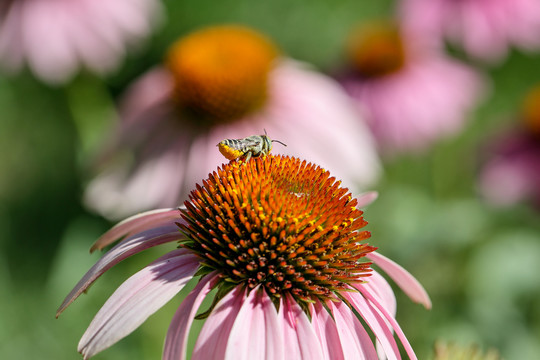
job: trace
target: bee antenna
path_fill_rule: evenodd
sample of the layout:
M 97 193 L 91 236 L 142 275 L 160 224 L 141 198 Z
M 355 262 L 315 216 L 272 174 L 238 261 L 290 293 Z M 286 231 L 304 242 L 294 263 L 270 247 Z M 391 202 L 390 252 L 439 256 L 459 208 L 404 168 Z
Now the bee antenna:
M 282 144 L 284 146 L 288 146 L 286 144 L 278 140 L 271 140 L 272 142 L 276 142 Z
M 267 132 L 265 128 L 263 128 L 265 135 L 266 136 L 267 136 Z

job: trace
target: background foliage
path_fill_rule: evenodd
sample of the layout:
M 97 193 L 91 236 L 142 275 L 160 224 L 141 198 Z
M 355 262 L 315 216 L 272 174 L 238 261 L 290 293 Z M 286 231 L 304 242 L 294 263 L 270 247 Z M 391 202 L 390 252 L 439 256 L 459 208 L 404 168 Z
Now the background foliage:
M 342 52 L 345 36 L 351 27 L 364 19 L 390 15 L 394 4 L 390 1 L 346 0 L 278 0 L 259 2 L 244 0 L 165 0 L 167 18 L 150 40 L 129 58 L 117 73 L 103 80 L 83 73 L 65 87 L 47 87 L 26 73 L 15 77 L 0 77 L 0 357 L 6 359 L 77 359 L 76 344 L 92 318 L 104 301 L 127 276 L 148 263 L 166 249 L 152 250 L 122 263 L 91 288 L 91 296 L 83 296 L 58 320 L 53 319 L 56 309 L 65 295 L 100 255 L 87 252 L 93 241 L 112 225 L 104 219 L 85 211 L 80 202 L 88 163 L 102 136 L 114 123 L 114 104 L 120 94 L 134 78 L 161 60 L 169 44 L 179 36 L 204 25 L 235 22 L 249 25 L 268 34 L 292 57 L 312 63 L 320 70 L 329 72 L 342 62 Z M 373 244 L 413 273 L 425 286 L 433 299 L 433 311 L 427 311 L 409 301 L 398 291 L 398 319 L 421 359 L 428 358 L 436 338 L 498 348 L 506 359 L 540 359 L 540 282 L 540 224 L 538 211 L 525 205 L 505 210 L 492 209 L 478 198 L 475 182 L 482 145 L 490 136 L 514 121 L 513 116 L 525 91 L 540 80 L 540 54 L 524 54 L 514 50 L 503 64 L 482 69 L 492 80 L 492 92 L 473 117 L 464 133 L 437 145 L 433 151 L 421 156 L 401 156 L 386 162 L 384 178 L 377 187 L 381 197 L 366 211 Z M 168 323 L 179 301 L 178 296 L 133 334 L 94 359 L 150 359 L 160 353 Z

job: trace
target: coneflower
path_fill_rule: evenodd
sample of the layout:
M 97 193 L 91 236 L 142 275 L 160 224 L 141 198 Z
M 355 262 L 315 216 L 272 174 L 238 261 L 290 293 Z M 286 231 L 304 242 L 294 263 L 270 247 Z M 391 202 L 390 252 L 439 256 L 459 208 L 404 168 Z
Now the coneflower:
M 395 332 L 410 358 L 415 359 L 415 354 L 395 318 L 396 305 L 393 291 L 383 277 L 371 268 L 372 262 L 378 265 L 416 301 L 429 308 L 430 300 L 421 285 L 401 267 L 379 254 L 366 242 L 371 238 L 360 208 L 371 196 L 358 200 L 323 168 L 292 157 L 268 155 L 245 162 L 234 161 L 219 168 L 193 190 L 182 208 L 160 210 L 141 214 L 121 222 L 100 238 L 92 249 L 101 249 L 119 239 L 119 243 L 106 253 L 72 290 L 58 310 L 58 315 L 107 270 L 127 257 L 153 246 L 169 242 L 179 242 L 179 248 L 156 260 L 122 284 L 99 311 L 79 343 L 79 350 L 86 359 L 110 346 L 130 333 L 181 290 L 188 281 L 197 276 L 198 283 L 182 302 L 172 320 L 165 342 L 163 359 L 185 359 L 189 328 L 197 315 L 207 318 L 193 348 L 192 359 L 378 359 L 371 333 L 380 345 L 380 352 L 390 359 L 400 359 L 399 348 L 394 337 Z M 199 309 L 200 304 L 212 289 L 217 289 L 211 309 Z

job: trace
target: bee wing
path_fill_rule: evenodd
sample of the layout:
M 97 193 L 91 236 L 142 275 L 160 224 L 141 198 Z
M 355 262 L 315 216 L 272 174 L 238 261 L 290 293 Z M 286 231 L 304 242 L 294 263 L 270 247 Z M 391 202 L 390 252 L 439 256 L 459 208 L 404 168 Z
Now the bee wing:
M 248 137 L 243 139 L 239 139 L 239 140 L 245 148 L 246 147 L 253 147 L 258 145 L 262 142 L 261 141 L 259 137 L 252 136 L 254 137 Z

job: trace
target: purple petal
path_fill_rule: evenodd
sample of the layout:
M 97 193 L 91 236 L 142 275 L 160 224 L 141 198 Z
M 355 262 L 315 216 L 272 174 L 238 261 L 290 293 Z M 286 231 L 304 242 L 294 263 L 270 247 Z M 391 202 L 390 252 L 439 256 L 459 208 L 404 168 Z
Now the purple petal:
M 202 302 L 215 285 L 218 278 L 217 273 L 214 272 L 202 278 L 202 279 L 183 301 L 176 312 L 169 327 L 165 341 L 163 356 L 163 360 L 171 360 L 186 359 L 186 354 L 187 342 L 190 328 L 197 312 Z
M 344 354 L 345 359 L 378 359 L 377 353 L 369 335 L 364 328 L 361 322 L 357 319 L 355 314 L 351 310 L 344 302 L 335 303 L 329 300 L 327 303 L 333 314 L 336 324 L 342 349 Z
M 90 251 L 99 250 L 121 238 L 135 234 L 151 228 L 168 224 L 174 224 L 174 221 L 181 222 L 180 212 L 176 209 L 159 209 L 138 214 L 123 220 L 108 231 L 95 242 Z
M 280 332 L 275 330 L 281 327 L 280 319 L 275 307 L 270 298 L 263 290 L 259 295 L 258 301 L 260 305 L 260 313 L 264 314 L 266 342 L 266 359 L 279 359 L 283 358 L 284 343 L 283 334 Z
M 106 271 L 118 263 L 130 256 L 148 248 L 158 245 L 174 241 L 181 239 L 183 235 L 179 231 L 177 225 L 169 225 L 148 230 L 133 236 L 116 245 L 103 256 L 83 277 L 66 297 L 56 313 L 57 317 L 83 292 L 98 278 Z M 189 254 L 188 250 L 183 250 L 185 254 Z
M 366 192 L 361 194 L 357 197 L 357 201 L 358 201 L 357 207 L 362 208 L 367 206 L 374 202 L 378 197 L 378 192 L 374 191 L 369 191 L 371 192 Z
M 390 324 L 403 344 L 405 350 L 411 360 L 418 360 L 408 340 L 397 322 L 394 318 L 386 309 L 382 304 L 378 302 L 376 298 L 365 288 L 360 284 L 359 284 L 354 287 L 358 290 L 374 305 L 376 309 L 378 309 Z
M 392 330 L 390 326 L 382 316 L 378 312 L 361 294 L 354 292 L 343 292 L 342 294 L 362 317 L 367 324 L 372 330 L 389 360 L 396 359 L 401 359 L 398 347 L 394 339 Z M 363 286 L 366 284 L 361 284 L 358 286 Z
M 395 316 L 397 308 L 396 300 L 395 295 L 390 285 L 384 277 L 375 271 L 373 271 L 371 275 L 364 284 L 363 282 L 361 286 L 368 288 L 381 304 L 383 304 L 390 314 Z
M 326 309 L 325 309 L 318 300 L 314 305 L 310 304 L 311 320 L 313 327 L 322 347 L 324 359 L 343 360 L 344 358 L 343 352 L 336 324 Z
M 204 324 L 195 345 L 192 356 L 192 360 L 203 359 L 201 360 L 212 359 L 224 359 L 225 354 L 227 347 L 231 330 L 237 315 L 240 310 L 245 299 L 245 291 L 242 287 L 237 286 L 220 300 Z
M 421 284 L 408 272 L 401 266 L 377 252 L 371 252 L 366 256 L 388 274 L 396 283 L 413 301 L 421 304 L 428 309 L 430 309 L 432 305 L 429 296 Z
M 290 295 L 286 295 L 281 304 L 279 312 L 279 316 L 282 322 L 282 326 L 284 339 L 284 352 L 289 359 L 323 359 L 323 352 L 317 336 L 313 327 L 306 315 L 301 308 Z
M 279 320 L 277 310 L 264 290 L 258 288 L 251 290 L 247 298 L 243 303 L 232 327 L 229 338 L 225 355 L 225 359 L 283 359 L 283 334 L 276 330 L 279 325 Z
M 148 317 L 159 309 L 178 293 L 193 276 L 199 266 L 198 258 L 189 254 L 183 249 L 178 249 L 167 254 L 149 265 L 125 281 L 106 302 L 94 318 L 79 343 L 78 349 L 86 359 L 107 348 L 132 332 L 145 321 Z

